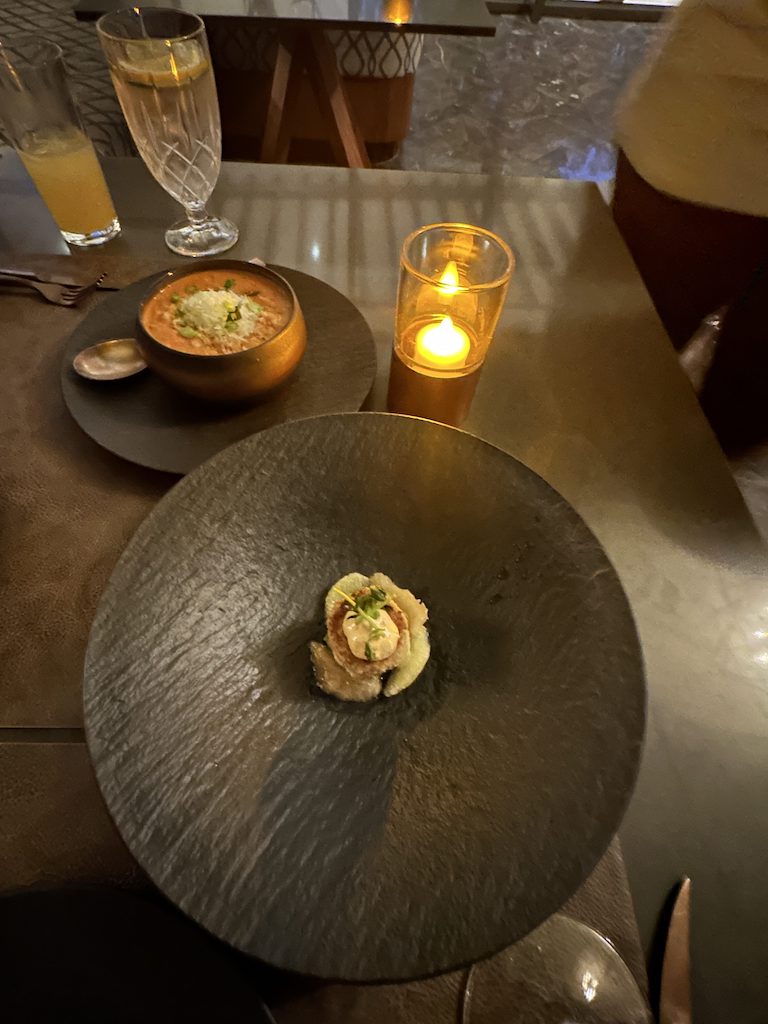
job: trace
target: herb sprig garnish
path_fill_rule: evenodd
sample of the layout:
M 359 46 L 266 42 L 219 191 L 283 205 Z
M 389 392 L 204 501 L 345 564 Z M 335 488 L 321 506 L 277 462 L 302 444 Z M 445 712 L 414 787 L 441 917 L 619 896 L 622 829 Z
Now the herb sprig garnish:
M 227 312 L 226 320 L 224 326 L 230 330 L 236 329 L 238 320 L 242 319 L 242 315 L 238 306 L 235 307 Z
M 334 585 L 334 590 L 341 595 L 355 617 L 365 618 L 369 624 L 369 636 L 368 641 L 365 645 L 365 655 L 367 660 L 374 660 L 371 643 L 385 635 L 385 629 L 377 622 L 381 610 L 387 602 L 387 596 L 385 591 L 377 587 L 372 587 L 368 593 L 355 597 L 349 595 Z

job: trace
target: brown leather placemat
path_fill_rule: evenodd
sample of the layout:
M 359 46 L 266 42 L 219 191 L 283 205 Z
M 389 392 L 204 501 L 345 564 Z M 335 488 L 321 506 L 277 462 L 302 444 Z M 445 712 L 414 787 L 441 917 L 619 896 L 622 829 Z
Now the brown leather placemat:
M 94 295 L 79 309 L 66 309 L 49 304 L 25 291 L 18 294 L 0 294 L 0 332 L 4 366 L 0 379 L 0 603 L 4 611 L 0 629 L 0 728 L 21 727 L 69 728 L 82 726 L 81 689 L 82 662 L 89 627 L 102 590 L 123 547 L 144 517 L 176 478 L 133 466 L 103 451 L 80 430 L 65 409 L 59 384 L 61 347 L 86 310 L 102 298 Z

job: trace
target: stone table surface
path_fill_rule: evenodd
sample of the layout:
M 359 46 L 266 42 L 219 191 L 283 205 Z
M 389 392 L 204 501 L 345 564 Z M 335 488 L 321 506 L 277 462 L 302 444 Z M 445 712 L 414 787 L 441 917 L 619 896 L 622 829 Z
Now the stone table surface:
M 240 223 L 242 239 L 232 255 L 264 258 L 317 275 L 355 300 L 372 327 L 380 353 L 379 377 L 369 407 L 382 408 L 391 340 L 400 242 L 421 223 L 465 219 L 499 231 L 519 258 L 507 306 L 466 427 L 530 465 L 570 501 L 603 543 L 627 590 L 640 633 L 648 675 L 649 727 L 638 786 L 621 834 L 642 936 L 650 947 L 657 918 L 671 888 L 684 873 L 693 878 L 694 1019 L 700 1024 L 728 1019 L 748 1024 L 764 1021 L 768 995 L 766 951 L 768 820 L 764 812 L 768 758 L 768 622 L 766 618 L 766 552 L 607 210 L 594 186 L 565 181 L 297 167 L 226 165 L 211 206 Z M 141 470 L 104 453 L 71 423 L 58 392 L 60 346 L 85 311 L 54 308 L 27 296 L 0 296 L 5 371 L 0 381 L 0 501 L 2 512 L 0 740 L 4 741 L 0 815 L 26 852 L 0 883 L 7 886 L 58 877 L 54 846 L 79 878 L 103 857 L 117 877 L 136 868 L 97 815 L 83 834 L 76 813 L 91 782 L 83 749 L 80 675 L 87 632 L 99 595 L 124 543 L 173 479 Z M 177 215 L 173 204 L 136 161 L 114 160 L 106 168 L 125 234 L 102 251 L 75 255 L 73 264 L 105 270 L 118 285 L 177 262 L 164 248 L 161 229 Z M 29 251 L 36 203 L 17 189 L 15 203 L 0 202 L 2 244 Z M 71 808 L 54 845 L 44 826 L 62 801 Z

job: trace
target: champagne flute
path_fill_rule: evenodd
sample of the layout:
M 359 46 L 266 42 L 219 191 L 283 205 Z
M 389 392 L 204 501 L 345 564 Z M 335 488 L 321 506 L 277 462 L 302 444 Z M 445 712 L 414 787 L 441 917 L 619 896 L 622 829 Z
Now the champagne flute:
M 228 220 L 209 215 L 205 206 L 216 184 L 221 165 L 221 127 L 215 82 L 203 21 L 195 15 L 167 8 L 136 7 L 102 15 L 96 26 L 120 104 L 136 146 L 150 172 L 164 189 L 185 208 L 186 219 L 173 224 L 164 235 L 169 249 L 186 256 L 208 256 L 230 249 L 238 239 L 238 228 Z

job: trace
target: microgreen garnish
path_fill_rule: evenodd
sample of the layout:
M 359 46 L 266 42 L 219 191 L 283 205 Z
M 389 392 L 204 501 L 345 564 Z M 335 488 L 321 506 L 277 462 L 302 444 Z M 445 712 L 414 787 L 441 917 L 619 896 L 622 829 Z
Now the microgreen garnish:
M 376 587 L 372 587 L 369 592 L 358 597 L 356 602 L 357 607 L 369 612 L 374 619 L 378 618 L 379 612 L 386 602 L 387 596 L 385 592 L 380 588 Z
M 368 661 L 374 660 L 373 652 L 370 643 L 366 642 L 364 649 L 365 656 Z
M 229 290 L 233 288 L 235 284 L 235 279 L 229 278 L 224 281 L 223 288 Z
M 181 296 L 176 293 L 173 293 L 170 298 L 170 301 L 175 304 L 179 303 L 181 300 Z
M 369 592 L 358 597 L 352 597 L 337 587 L 333 588 L 343 597 L 353 615 L 366 619 L 369 623 L 369 642 L 366 646 L 366 659 L 373 660 L 368 654 L 370 642 L 378 639 L 385 634 L 385 630 L 377 623 L 381 609 L 387 601 L 387 595 L 381 588 L 375 587 L 371 588 Z

